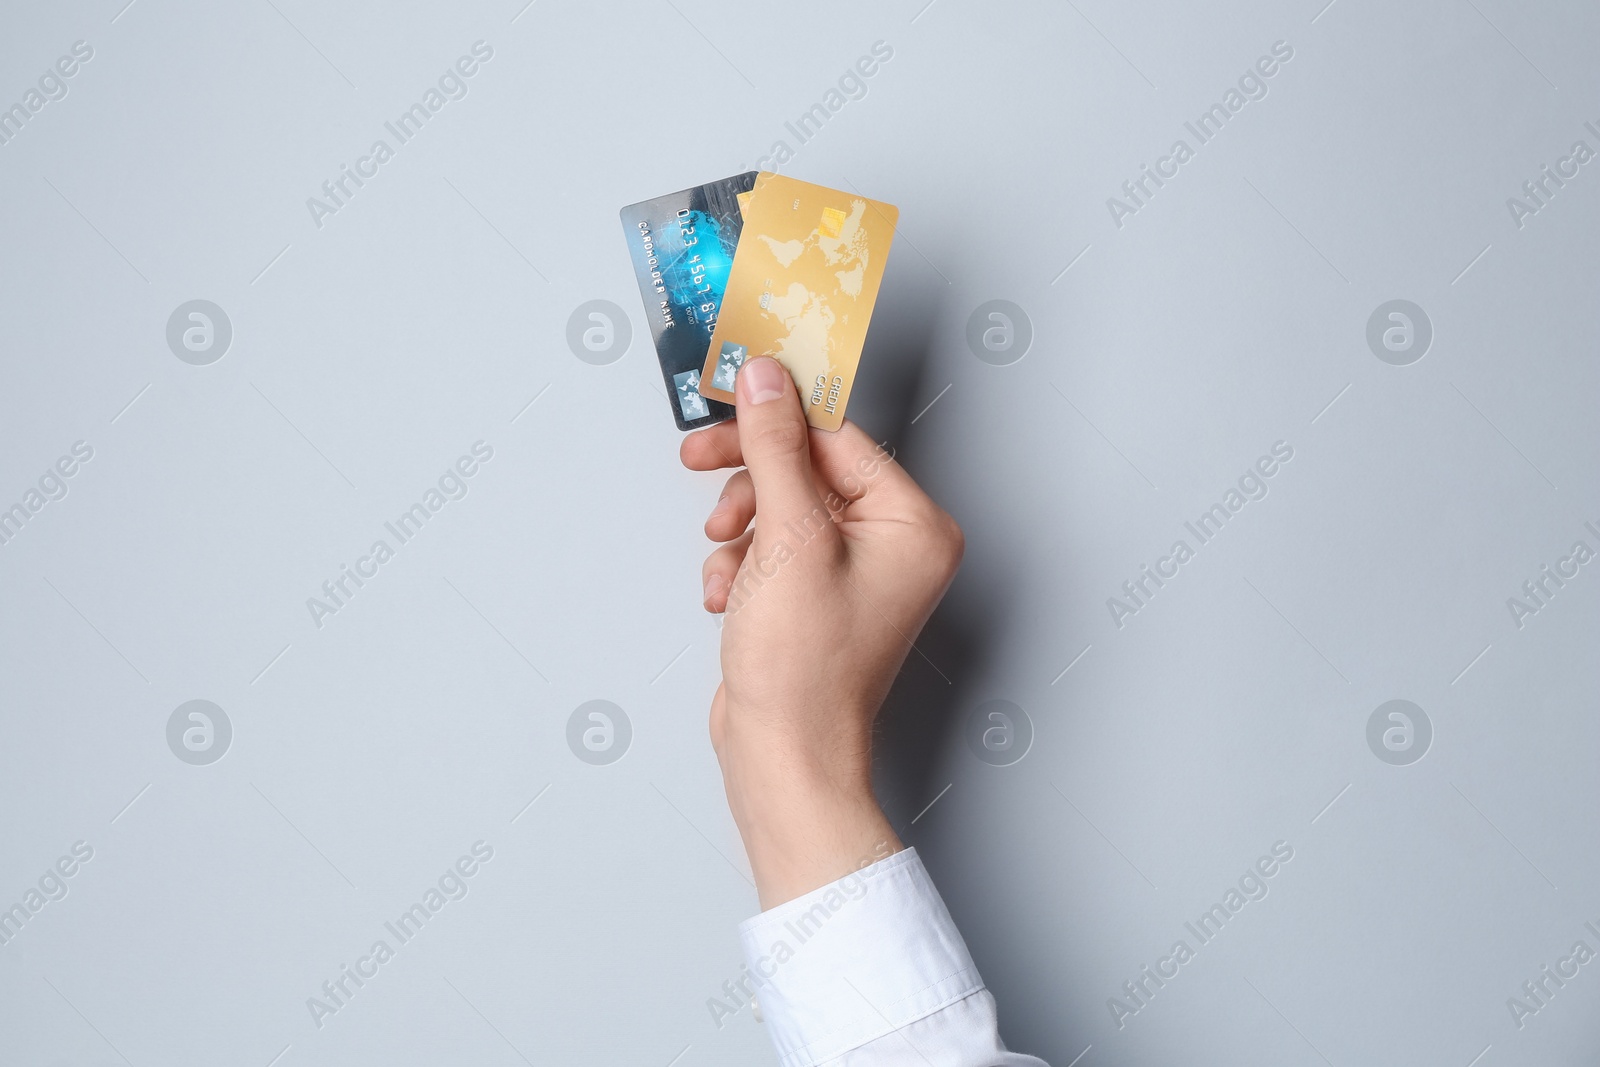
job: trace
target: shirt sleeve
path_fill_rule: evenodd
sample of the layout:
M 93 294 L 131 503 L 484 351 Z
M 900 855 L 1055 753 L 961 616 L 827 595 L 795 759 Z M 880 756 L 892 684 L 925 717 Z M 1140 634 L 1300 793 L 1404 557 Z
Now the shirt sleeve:
M 755 916 L 739 926 L 749 979 L 782 1067 L 1045 1067 L 1043 1060 L 1006 1051 L 999 1037 L 996 1004 L 983 984 L 963 940 L 915 850 L 908 848 L 806 895 Z

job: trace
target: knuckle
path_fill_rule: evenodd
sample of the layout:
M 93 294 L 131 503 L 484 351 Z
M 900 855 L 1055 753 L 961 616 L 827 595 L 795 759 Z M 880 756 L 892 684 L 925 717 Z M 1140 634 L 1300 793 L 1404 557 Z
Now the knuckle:
M 965 534 L 957 522 L 947 515 L 948 527 L 948 537 L 953 564 L 958 566 L 964 556 L 966 544 Z
M 936 507 L 929 521 L 930 534 L 930 554 L 938 561 L 941 570 L 949 577 L 958 569 L 965 552 L 965 535 L 952 515 Z
M 713 704 L 708 721 L 708 732 L 712 746 L 719 759 L 723 751 L 726 734 L 726 716 L 720 704 Z
M 807 425 L 803 421 L 796 419 L 781 419 L 756 429 L 752 442 L 763 455 L 788 455 L 798 453 L 807 448 L 809 441 Z

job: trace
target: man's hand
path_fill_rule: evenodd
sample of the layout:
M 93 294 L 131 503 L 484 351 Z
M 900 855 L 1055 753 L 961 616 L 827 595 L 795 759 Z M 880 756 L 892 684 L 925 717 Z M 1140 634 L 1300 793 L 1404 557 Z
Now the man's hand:
M 737 377 L 737 418 L 686 437 L 680 456 L 690 470 L 736 469 L 705 526 L 708 537 L 721 543 L 703 566 L 705 607 L 725 614 L 721 653 L 723 681 L 712 702 L 710 728 L 730 804 L 753 868 L 763 909 L 803 895 L 901 847 L 871 792 L 871 726 L 901 663 L 956 572 L 964 546 L 959 528 L 884 451 L 851 422 L 832 433 L 808 427 L 789 371 L 769 358 L 747 362 Z

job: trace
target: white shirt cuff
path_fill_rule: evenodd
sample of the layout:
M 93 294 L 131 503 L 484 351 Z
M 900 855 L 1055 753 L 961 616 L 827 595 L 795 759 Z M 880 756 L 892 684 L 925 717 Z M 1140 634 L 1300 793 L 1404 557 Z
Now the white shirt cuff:
M 964 942 L 914 848 L 908 848 L 833 883 L 747 920 L 738 928 L 763 1019 L 778 1052 L 781 1067 L 814 1067 L 904 1028 L 984 989 Z

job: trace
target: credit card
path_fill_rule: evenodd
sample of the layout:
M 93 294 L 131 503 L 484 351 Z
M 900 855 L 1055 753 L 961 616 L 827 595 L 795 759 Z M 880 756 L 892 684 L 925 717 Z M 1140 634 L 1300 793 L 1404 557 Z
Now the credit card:
M 701 369 L 700 394 L 709 400 L 731 403 L 736 372 L 749 357 L 773 356 L 788 369 L 796 382 L 808 422 L 822 429 L 837 429 L 842 423 L 893 238 L 899 211 L 894 206 L 777 174 L 761 172 L 743 211 L 743 237 L 736 250 L 722 305 Z
M 680 430 L 689 430 L 726 420 L 735 414 L 732 405 L 706 399 L 699 391 L 702 369 L 722 302 L 742 226 L 738 195 L 751 190 L 758 175 L 753 171 L 624 207 L 620 214 L 675 421 Z

